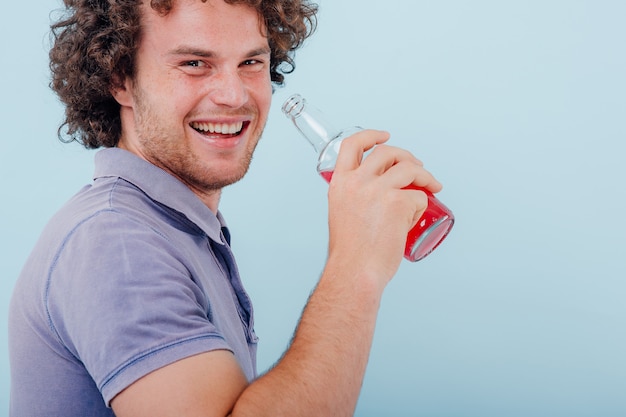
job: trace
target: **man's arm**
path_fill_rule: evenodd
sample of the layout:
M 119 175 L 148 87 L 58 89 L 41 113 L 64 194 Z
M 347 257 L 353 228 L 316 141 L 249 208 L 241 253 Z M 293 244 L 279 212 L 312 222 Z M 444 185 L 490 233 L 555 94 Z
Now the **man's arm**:
M 217 350 L 186 358 L 154 371 L 135 382 L 115 397 L 111 405 L 117 417 L 151 417 L 170 416 L 187 417 L 200 416 L 207 417 L 218 416 L 223 417 L 230 414 L 233 405 L 248 383 L 232 352 L 224 350 Z
M 376 291 L 366 291 L 367 285 L 359 284 L 361 289 L 351 289 L 338 270 L 335 276 L 325 275 L 312 295 L 303 314 L 292 344 L 279 363 L 270 371 L 248 386 L 244 375 L 230 351 L 213 351 L 187 358 L 157 370 L 137 381 L 113 399 L 112 406 L 117 417 L 139 417 L 178 416 L 182 417 L 237 416 L 348 416 L 353 414 L 364 374 L 373 334 L 374 323 L 379 301 Z
M 112 407 L 118 417 L 169 416 L 202 417 L 217 416 L 349 416 L 353 414 L 361 387 L 374 333 L 376 318 L 384 288 L 395 273 L 402 258 L 406 234 L 427 205 L 424 192 L 402 189 L 411 183 L 437 192 L 441 187 L 413 156 L 401 149 L 380 145 L 361 163 L 363 152 L 387 140 L 388 134 L 367 130 L 344 141 L 329 190 L 329 257 L 323 273 L 304 310 L 290 347 L 275 367 L 249 385 L 232 354 L 226 351 L 214 351 L 184 359 L 153 372 L 133 384 L 113 399 Z

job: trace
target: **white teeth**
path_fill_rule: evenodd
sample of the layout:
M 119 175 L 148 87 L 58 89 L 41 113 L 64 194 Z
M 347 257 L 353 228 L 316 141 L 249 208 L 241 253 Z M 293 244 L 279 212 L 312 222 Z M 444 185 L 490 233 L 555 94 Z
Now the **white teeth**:
M 243 126 L 243 122 L 239 122 L 231 124 L 221 123 L 206 123 L 192 122 L 191 127 L 196 130 L 213 134 L 215 133 L 222 134 L 235 134 L 241 131 Z

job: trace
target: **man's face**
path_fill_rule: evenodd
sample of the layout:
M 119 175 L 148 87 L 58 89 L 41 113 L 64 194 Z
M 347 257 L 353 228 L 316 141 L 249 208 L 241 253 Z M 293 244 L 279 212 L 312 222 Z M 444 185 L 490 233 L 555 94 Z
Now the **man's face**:
M 122 135 L 119 146 L 129 150 L 178 177 L 197 193 L 202 195 L 219 194 L 219 189 L 238 180 L 246 173 L 255 147 L 262 133 L 270 106 L 272 91 L 269 68 L 270 52 L 263 26 L 256 11 L 244 5 L 228 5 L 221 0 L 177 0 L 169 15 L 160 16 L 146 4 L 142 5 L 142 35 L 136 57 L 136 73 L 134 79 L 125 81 L 126 90 L 114 92 L 122 107 Z

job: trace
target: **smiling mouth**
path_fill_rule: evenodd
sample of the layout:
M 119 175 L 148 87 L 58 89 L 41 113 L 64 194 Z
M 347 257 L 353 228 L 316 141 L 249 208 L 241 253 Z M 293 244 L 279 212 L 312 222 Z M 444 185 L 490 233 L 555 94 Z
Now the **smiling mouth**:
M 244 126 L 244 122 L 230 123 L 211 123 L 193 122 L 189 124 L 192 128 L 203 135 L 216 134 L 231 136 L 240 134 L 242 131 Z

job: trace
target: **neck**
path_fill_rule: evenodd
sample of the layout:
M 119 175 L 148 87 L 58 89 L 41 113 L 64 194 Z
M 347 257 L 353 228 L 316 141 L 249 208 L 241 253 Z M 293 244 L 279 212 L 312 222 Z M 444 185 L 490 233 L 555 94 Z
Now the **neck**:
M 213 213 L 217 214 L 221 193 L 221 189 L 206 189 L 194 185 L 186 181 L 175 173 L 157 163 L 140 151 L 140 149 L 133 147 L 131 143 L 122 139 L 118 143 L 117 147 L 124 149 L 135 154 L 141 158 L 154 165 L 159 167 L 178 179 L 186 185 Z
M 187 184 L 187 185 L 210 210 L 215 214 L 217 214 L 218 210 L 219 203 L 221 195 L 221 190 L 213 190 L 209 192 L 199 190 Z

